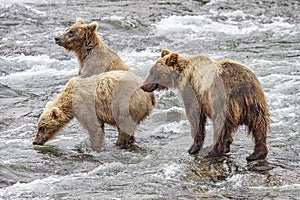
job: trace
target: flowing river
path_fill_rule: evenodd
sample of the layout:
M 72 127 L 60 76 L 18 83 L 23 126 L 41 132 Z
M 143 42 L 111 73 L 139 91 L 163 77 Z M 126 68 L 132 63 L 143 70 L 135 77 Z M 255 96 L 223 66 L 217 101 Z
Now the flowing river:
M 171 0 L 151 0 L 147 1 L 135 0 L 118 1 L 66 0 L 0 0 L 0 199 L 137 199 L 299 199 L 300 195 L 300 56 L 300 2 L 296 0 L 271 0 L 267 1 L 255 0 Z M 99 33 L 106 44 L 118 53 L 121 58 L 142 78 L 146 77 L 150 68 L 159 57 L 162 49 L 167 49 L 189 55 L 204 54 L 216 60 L 225 59 L 235 60 L 249 66 L 257 75 L 264 89 L 271 115 L 271 129 L 268 133 L 269 154 L 266 160 L 247 162 L 245 157 L 253 151 L 253 141 L 243 126 L 235 133 L 231 151 L 228 155 L 217 159 L 206 158 L 205 153 L 212 143 L 212 126 L 210 120 L 207 125 L 207 137 L 202 151 L 196 156 L 189 155 L 187 151 L 192 143 L 189 124 L 181 101 L 176 90 L 170 90 L 156 93 L 158 105 L 149 118 L 139 126 L 136 136 L 136 142 L 129 149 L 121 150 L 114 146 L 118 134 L 115 128 L 107 126 L 106 131 L 105 148 L 100 152 L 93 152 L 87 143 L 89 137 L 74 120 L 65 127 L 55 139 L 42 146 L 32 146 L 37 121 L 47 101 L 52 100 L 64 87 L 69 78 L 78 75 L 78 62 L 74 54 L 55 44 L 54 38 L 64 32 L 66 28 L 74 23 L 77 17 L 81 17 L 88 23 L 95 21 L 99 23 Z

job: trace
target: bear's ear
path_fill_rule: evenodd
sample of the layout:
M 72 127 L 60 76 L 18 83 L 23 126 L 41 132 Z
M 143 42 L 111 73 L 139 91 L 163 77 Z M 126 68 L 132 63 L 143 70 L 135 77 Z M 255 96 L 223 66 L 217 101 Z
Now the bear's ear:
M 92 32 L 97 30 L 98 28 L 98 23 L 97 22 L 93 22 L 89 24 L 88 27 L 91 31 Z
M 76 19 L 76 24 L 85 24 L 85 23 L 82 18 L 80 18 L 80 17 Z
M 176 53 L 173 53 L 170 55 L 169 56 L 166 60 L 166 65 L 167 65 L 174 68 L 175 69 L 178 62 L 178 57 L 180 56 Z
M 167 50 L 162 50 L 161 54 L 161 58 L 162 58 L 167 55 L 171 53 Z
M 57 107 L 53 107 L 50 112 L 51 117 L 54 119 L 56 119 L 61 118 L 62 114 L 62 111 Z

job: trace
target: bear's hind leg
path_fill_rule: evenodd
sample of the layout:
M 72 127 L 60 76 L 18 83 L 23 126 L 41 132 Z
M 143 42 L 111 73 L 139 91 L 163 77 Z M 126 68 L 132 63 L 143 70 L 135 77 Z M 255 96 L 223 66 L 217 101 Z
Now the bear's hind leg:
M 266 131 L 263 131 L 261 132 L 257 130 L 252 130 L 253 135 L 254 139 L 254 152 L 247 157 L 246 158 L 247 161 L 252 161 L 256 160 L 265 159 L 267 157 L 268 151 L 267 145 L 266 142 Z
M 197 133 L 194 136 L 194 142 L 192 146 L 190 148 L 188 152 L 190 153 L 188 154 L 195 154 L 199 153 L 200 149 L 202 148 L 206 133 L 205 128 L 206 120 L 206 116 L 204 115 L 200 115 L 200 119 L 198 124 L 198 128 L 192 127 L 192 131 L 194 131 Z
M 118 132 L 118 138 L 116 143 L 116 147 L 117 146 L 121 148 L 126 148 L 126 146 L 133 144 L 135 140 L 134 135 L 130 135 L 123 131 L 118 127 L 117 126 Z

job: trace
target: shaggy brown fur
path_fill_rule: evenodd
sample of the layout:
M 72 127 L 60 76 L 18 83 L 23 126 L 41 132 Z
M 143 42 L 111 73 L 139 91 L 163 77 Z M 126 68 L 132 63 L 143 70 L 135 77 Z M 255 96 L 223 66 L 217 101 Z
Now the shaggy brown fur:
M 64 125 L 68 123 L 74 116 L 79 122 L 88 132 L 90 137 L 90 141 L 93 149 L 98 150 L 102 147 L 104 132 L 104 122 L 117 127 L 119 134 L 116 145 L 123 147 L 133 142 L 133 134 L 137 127 L 151 112 L 156 103 L 153 93 L 146 93 L 138 87 L 142 84 L 142 80 L 133 73 L 124 71 L 113 71 L 87 78 L 82 78 L 76 77 L 70 79 L 65 88 L 57 97 L 54 101 L 48 102 L 38 122 L 36 136 L 33 143 L 41 145 L 54 137 Z
M 87 25 L 82 19 L 78 18 L 76 21 L 76 23 L 69 27 L 64 34 L 60 36 L 55 38 L 55 42 L 59 45 L 64 47 L 66 50 L 75 52 L 77 56 L 78 60 L 80 64 L 79 70 L 79 74 L 83 77 L 87 77 L 109 71 L 114 70 L 120 70 L 129 71 L 130 69 L 119 57 L 113 50 L 109 49 L 101 39 L 97 33 L 98 25 L 95 21 Z
M 205 56 L 181 56 L 176 53 L 170 53 L 165 49 L 161 54 L 162 56 L 151 69 L 148 77 L 141 88 L 146 91 L 151 92 L 157 89 L 162 89 L 170 87 L 178 88 L 186 109 L 187 116 L 191 124 L 192 135 L 194 139 L 194 143 L 188 152 L 192 154 L 198 153 L 203 144 L 205 137 L 205 125 L 207 116 L 212 119 L 214 130 L 214 143 L 209 153 L 212 156 L 220 156 L 230 151 L 230 145 L 233 141 L 232 134 L 240 125 L 246 125 L 254 140 L 254 152 L 246 158 L 249 161 L 266 158 L 268 151 L 266 140 L 270 121 L 268 108 L 262 88 L 256 76 L 250 69 L 243 65 L 233 61 L 225 60 L 216 62 Z

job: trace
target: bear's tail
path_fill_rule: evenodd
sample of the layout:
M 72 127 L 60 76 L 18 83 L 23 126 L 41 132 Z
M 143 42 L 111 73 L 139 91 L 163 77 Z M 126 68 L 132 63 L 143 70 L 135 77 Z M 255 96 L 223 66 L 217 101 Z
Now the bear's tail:
M 250 112 L 252 116 L 250 121 L 248 125 L 248 130 L 250 135 L 252 133 L 255 138 L 255 134 L 262 134 L 264 138 L 265 137 L 266 137 L 267 132 L 270 128 L 270 116 L 268 108 L 266 103 L 261 103 L 255 102 L 253 106 L 252 104 L 250 107 Z

